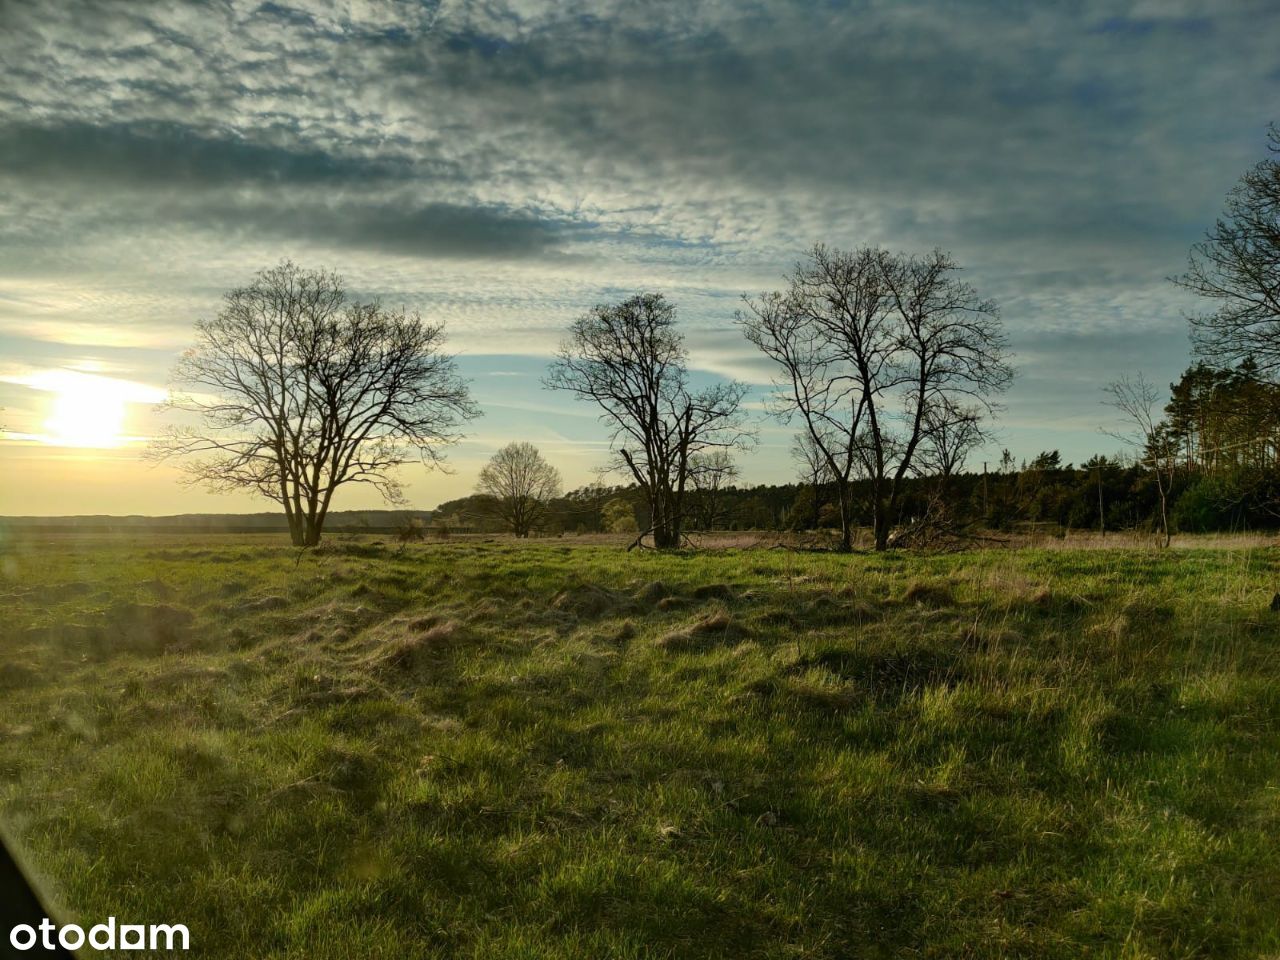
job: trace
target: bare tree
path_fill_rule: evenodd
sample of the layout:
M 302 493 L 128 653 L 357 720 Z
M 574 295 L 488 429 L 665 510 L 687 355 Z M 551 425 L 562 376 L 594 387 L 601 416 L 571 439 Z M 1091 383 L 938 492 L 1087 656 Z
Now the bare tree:
M 1177 444 L 1168 437 L 1159 416 L 1161 396 L 1154 386 L 1139 373 L 1133 377 L 1125 376 L 1103 388 L 1108 397 L 1104 402 L 1118 411 L 1126 421 L 1127 429 L 1102 431 L 1136 449 L 1138 461 L 1151 469 L 1156 482 L 1160 506 L 1161 529 L 1165 548 L 1171 544 L 1171 536 L 1168 520 L 1168 498 L 1172 487 L 1178 452 Z
M 919 258 L 868 247 L 849 253 L 818 245 L 789 278 L 789 290 L 746 299 L 747 311 L 737 315 L 748 339 L 779 365 L 773 412 L 785 421 L 798 415 L 826 460 L 841 498 L 842 549 L 851 549 L 852 536 L 849 497 L 854 478 L 860 474 L 869 480 L 876 550 L 885 550 L 903 482 L 928 434 L 928 411 L 967 402 L 986 413 L 994 409 L 993 397 L 1008 386 L 1013 374 L 1005 359 L 1005 342 L 996 305 L 955 276 L 958 266 L 941 250 Z
M 526 538 L 544 520 L 549 504 L 561 493 L 561 478 L 559 472 L 543 458 L 537 448 L 526 442 L 513 442 L 497 452 L 481 471 L 476 490 L 487 497 L 491 510 L 509 526 L 516 537 Z
M 738 447 L 750 439 L 741 422 L 740 406 L 747 388 L 738 382 L 722 382 L 694 392 L 688 384 L 687 356 L 681 335 L 675 330 L 675 308 L 660 294 L 647 292 L 613 305 L 598 305 L 574 322 L 544 381 L 549 388 L 564 390 L 601 408 L 601 419 L 612 428 L 611 446 L 616 458 L 612 466 L 628 472 L 648 500 L 652 540 L 659 549 L 677 548 L 681 542 L 692 459 L 700 452 Z
M 727 485 L 741 474 L 728 449 L 718 448 L 710 451 L 697 453 L 690 458 L 689 475 L 696 497 L 696 510 L 701 527 L 706 530 L 714 529 L 723 511 L 723 492 Z
M 1269 127 L 1268 146 L 1271 155 L 1246 173 L 1228 195 L 1224 213 L 1191 252 L 1187 271 L 1174 282 L 1219 304 L 1215 313 L 1192 318 L 1193 338 L 1198 354 L 1221 366 L 1230 366 L 1251 357 L 1262 370 L 1273 375 L 1280 373 L 1280 126 Z
M 812 515 L 810 519 L 810 526 L 818 528 L 823 504 L 823 487 L 832 483 L 832 475 L 826 454 L 822 445 L 816 441 L 807 429 L 797 432 L 790 448 L 791 457 L 796 464 L 799 479 L 810 488 L 812 503 Z
M 920 448 L 915 471 L 918 475 L 937 477 L 939 497 L 945 497 L 949 480 L 963 465 L 972 451 L 991 439 L 982 422 L 982 411 L 974 406 L 959 406 L 946 401 L 929 407 L 924 416 L 924 441 Z
M 405 312 L 348 300 L 341 278 L 330 272 L 305 270 L 288 261 L 259 273 L 249 285 L 226 293 L 222 310 L 214 319 L 197 321 L 195 346 L 185 352 L 174 370 L 175 389 L 165 407 L 188 415 L 188 423 L 173 427 L 150 448 L 152 458 L 191 457 L 182 464 L 191 479 L 219 492 L 247 488 L 283 505 L 294 545 L 318 544 L 334 493 L 346 483 L 372 484 L 390 503 L 404 502 L 396 468 L 414 458 L 431 467 L 443 463 L 440 447 L 458 439 L 457 427 L 478 413 L 450 355 L 443 353 L 444 327 Z
M 854 479 L 864 464 L 858 448 L 866 410 L 846 369 L 846 359 L 826 341 L 828 331 L 807 312 L 806 284 L 811 286 L 810 278 L 799 265 L 793 278 L 791 293 L 765 293 L 756 302 L 744 297 L 749 313 L 739 311 L 736 318 L 748 340 L 778 365 L 782 372 L 774 382 L 776 390 L 770 412 L 785 423 L 800 415 L 812 447 L 826 464 L 826 472 L 835 486 L 841 522 L 841 550 L 852 550 L 851 488 Z M 871 312 L 865 303 L 854 303 L 846 313 L 847 322 L 858 329 L 862 340 Z M 848 265 L 845 281 L 856 284 L 859 278 L 851 275 L 867 267 L 865 262 Z M 815 257 L 827 257 L 824 249 L 815 247 Z

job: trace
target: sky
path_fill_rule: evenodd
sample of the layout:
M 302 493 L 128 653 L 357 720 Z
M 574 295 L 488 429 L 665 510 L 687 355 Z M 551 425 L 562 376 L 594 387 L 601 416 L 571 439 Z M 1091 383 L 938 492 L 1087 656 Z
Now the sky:
M 1136 370 L 1162 384 L 1190 363 L 1185 317 L 1199 307 L 1171 282 L 1239 175 L 1263 157 L 1266 125 L 1280 118 L 1280 7 L 1271 0 L 1020 3 L 545 0 L 318 0 L 181 3 L 0 0 L 0 425 L 0 514 L 151 514 L 272 509 L 270 502 L 183 486 L 176 467 L 142 461 L 175 358 L 192 342 L 192 323 L 217 313 L 222 294 L 284 258 L 341 272 L 353 292 L 442 321 L 483 415 L 449 453 L 450 473 L 405 468 L 407 496 L 420 509 L 470 492 L 483 461 L 512 439 L 533 441 L 576 487 L 605 461 L 606 432 L 590 409 L 540 387 L 545 365 L 570 321 L 594 304 L 659 289 L 677 304 L 696 378 L 736 377 L 749 383 L 761 442 L 741 460 L 744 482 L 785 483 L 796 473 L 787 453 L 794 428 L 766 418 L 770 370 L 732 324 L 741 296 L 781 288 L 784 275 L 812 244 L 951 251 L 976 289 L 999 302 L 1019 377 L 1004 399 L 996 444 L 970 461 L 1059 449 L 1066 461 L 1114 450 L 1100 388 Z M 377 507 L 375 491 L 351 487 L 334 508 Z

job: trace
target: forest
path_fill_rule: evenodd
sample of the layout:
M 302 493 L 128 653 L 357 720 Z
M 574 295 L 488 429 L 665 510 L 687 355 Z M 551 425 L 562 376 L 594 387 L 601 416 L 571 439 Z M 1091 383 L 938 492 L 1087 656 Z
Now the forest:
M 1199 362 L 1168 387 L 1170 397 L 1152 440 L 1135 455 L 1099 453 L 1080 464 L 1064 463 L 1057 450 L 1045 450 L 1029 461 L 1016 461 L 1006 449 L 998 462 L 966 467 L 950 475 L 917 475 L 906 479 L 895 526 L 942 512 L 955 523 L 998 532 L 1034 528 L 1048 532 L 1154 530 L 1160 525 L 1158 470 L 1169 473 L 1170 529 L 1184 533 L 1259 531 L 1280 526 L 1280 494 L 1275 469 L 1280 450 L 1280 387 L 1260 376 L 1256 362 L 1249 360 L 1224 370 Z M 689 507 L 691 530 L 817 531 L 839 527 L 836 485 L 801 461 L 799 478 L 789 485 L 738 484 L 732 464 L 692 492 Z M 546 535 L 640 531 L 649 524 L 645 499 L 635 485 L 591 484 L 550 500 L 534 532 Z M 490 495 L 479 494 L 439 504 L 423 531 L 471 530 L 494 533 L 507 529 Z M 854 521 L 861 526 L 871 524 L 868 480 L 853 483 Z

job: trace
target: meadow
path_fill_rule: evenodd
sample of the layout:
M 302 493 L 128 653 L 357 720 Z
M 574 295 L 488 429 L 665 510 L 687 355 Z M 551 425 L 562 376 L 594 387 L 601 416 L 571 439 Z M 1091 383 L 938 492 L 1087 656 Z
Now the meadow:
M 756 548 L 626 554 L 617 545 L 496 539 L 407 545 L 347 539 L 302 554 L 269 537 L 95 539 L 66 536 L 6 544 L 0 562 L 0 823 L 23 845 L 67 919 L 187 923 L 195 956 L 328 958 L 1253 957 L 1280 953 L 1280 615 L 1268 609 L 1280 582 L 1280 550 L 1259 545 L 1184 544 L 1182 549 L 994 549 L 952 554 L 839 554 Z

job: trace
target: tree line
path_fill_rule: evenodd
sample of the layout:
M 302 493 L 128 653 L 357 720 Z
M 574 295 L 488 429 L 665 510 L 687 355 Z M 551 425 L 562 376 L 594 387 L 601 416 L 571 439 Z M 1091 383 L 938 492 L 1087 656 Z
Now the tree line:
M 1252 524 L 1274 515 L 1280 353 L 1280 132 L 1270 129 L 1269 156 L 1244 176 L 1176 282 L 1215 303 L 1214 312 L 1190 319 L 1198 360 L 1170 390 L 1169 401 L 1139 373 L 1107 386 L 1106 399 L 1123 417 L 1128 456 L 1063 468 L 1052 450 L 1015 470 L 1007 459 L 982 475 L 964 469 L 971 452 L 989 444 L 1000 397 L 1014 379 L 998 305 L 961 278 L 959 266 L 947 252 L 897 253 L 871 246 L 845 251 L 817 244 L 774 291 L 746 297 L 733 322 L 775 370 L 768 414 L 797 428 L 793 451 L 800 480 L 791 486 L 739 489 L 734 455 L 756 442 L 744 407 L 747 385 L 730 379 L 694 388 L 675 306 L 657 291 L 595 306 L 571 323 L 543 383 L 593 406 L 610 436 L 608 470 L 626 482 L 601 501 L 598 484 L 562 497 L 559 473 L 530 444 L 515 442 L 497 453 L 480 475 L 477 502 L 519 537 L 554 524 L 623 529 L 662 550 L 681 546 L 690 530 L 752 522 L 752 527 L 830 527 L 838 531 L 837 549 L 850 550 L 857 527 L 868 527 L 877 551 L 925 530 L 1045 522 L 1106 528 L 1157 522 L 1167 542 L 1172 530 Z M 218 490 L 249 488 L 282 505 L 295 545 L 318 543 L 335 491 L 347 484 L 373 484 L 391 503 L 404 501 L 395 470 L 412 459 L 434 466 L 479 411 L 445 346 L 444 328 L 413 313 L 350 299 L 340 276 L 284 262 L 227 294 L 218 316 L 196 324 L 196 343 L 178 363 L 169 409 L 184 417 L 152 446 L 156 458 L 181 456 L 189 478 Z
M 956 528 L 1000 533 L 1034 531 L 1055 534 L 1141 530 L 1162 533 L 1159 487 L 1149 466 L 1131 457 L 1098 454 L 1078 465 L 1063 462 L 1058 451 L 1051 450 L 1019 463 L 1009 454 L 981 469 L 960 469 L 946 478 L 943 504 L 948 520 Z M 688 500 L 687 531 L 692 534 L 714 531 L 829 532 L 841 538 L 840 491 L 833 482 L 798 477 L 791 483 L 746 485 L 731 482 L 714 491 L 693 491 Z M 1168 497 L 1169 528 L 1175 533 L 1263 531 L 1279 526 L 1280 485 L 1273 474 L 1249 470 L 1208 473 L 1179 462 Z M 608 533 L 636 535 L 648 526 L 647 500 L 637 485 L 590 484 L 549 498 L 540 504 L 537 522 L 517 536 Z M 500 497 L 483 489 L 475 494 L 441 503 L 423 529 L 518 532 L 506 518 Z M 939 511 L 940 474 L 905 478 L 891 519 L 893 528 L 902 530 Z M 869 481 L 860 478 L 845 493 L 853 529 L 873 529 Z

